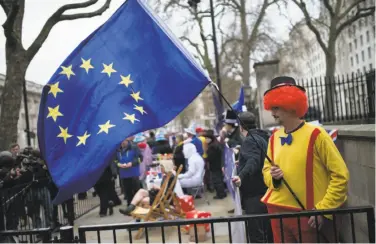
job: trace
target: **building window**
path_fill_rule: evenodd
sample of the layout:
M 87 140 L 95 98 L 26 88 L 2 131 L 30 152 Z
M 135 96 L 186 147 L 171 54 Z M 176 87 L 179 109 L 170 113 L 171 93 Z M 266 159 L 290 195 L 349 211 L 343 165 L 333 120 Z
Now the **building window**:
M 359 19 L 359 28 L 362 28 L 362 19 Z
M 368 47 L 368 56 L 370 60 L 371 58 L 372 55 L 371 54 L 371 47 Z
M 366 31 L 366 38 L 367 44 L 370 40 L 369 31 Z
M 360 73 L 360 69 L 358 67 L 357 71 L 358 75 Z
M 356 25 L 354 23 L 353 28 L 353 35 L 357 34 L 356 33 Z
M 369 65 L 370 70 L 374 69 L 373 68 L 373 66 L 371 62 Z
M 351 28 L 348 28 L 348 37 L 351 37 Z
M 354 47 L 356 51 L 357 48 L 357 39 L 355 39 L 354 42 Z
M 351 66 L 354 66 L 353 57 L 351 57 Z
M 366 73 L 367 72 L 366 67 L 367 66 L 363 66 L 363 72 Z
M 359 62 L 358 53 L 357 55 L 356 53 L 356 63 L 358 66 Z
M 361 35 L 360 38 L 360 45 L 363 46 L 363 35 Z
M 365 61 L 365 57 L 363 49 L 361 53 L 362 57 L 362 61 L 364 62 Z
M 349 51 L 352 52 L 352 43 L 350 41 L 349 46 Z

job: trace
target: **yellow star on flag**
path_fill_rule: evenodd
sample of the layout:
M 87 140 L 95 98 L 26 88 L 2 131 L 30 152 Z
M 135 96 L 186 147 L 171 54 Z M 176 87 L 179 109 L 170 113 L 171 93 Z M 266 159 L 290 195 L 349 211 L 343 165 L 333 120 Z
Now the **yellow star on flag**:
M 110 65 L 103 64 L 104 68 L 102 71 L 102 73 L 107 73 L 110 78 L 111 74 L 117 72 L 114 68 L 113 70 L 113 63 L 109 64 Z
M 61 92 L 59 93 L 63 93 L 63 89 L 62 91 L 59 87 L 59 82 L 57 82 L 54 84 L 49 85 L 50 87 L 50 91 L 47 93 L 51 94 L 49 93 L 54 94 L 52 95 L 56 98 L 58 93 Z
M 95 68 L 91 65 L 90 61 L 91 63 L 91 58 L 87 60 L 86 60 L 82 58 L 81 57 L 82 63 L 83 64 L 79 67 L 85 69 L 85 70 L 88 75 L 89 70 Z
M 87 130 L 84 134 L 85 135 L 79 136 L 76 137 L 80 140 L 79 141 L 76 146 L 82 145 L 86 145 L 86 141 L 89 136 L 90 138 L 90 134 L 87 134 Z
M 108 134 L 110 128 L 115 127 L 115 125 L 111 124 L 110 125 L 110 120 L 108 120 L 105 124 L 99 125 L 98 126 L 100 127 L 100 131 L 96 134 L 98 134 L 102 132 L 106 132 L 104 133 Z
M 135 121 L 139 121 L 140 120 L 136 119 L 135 114 L 130 115 L 130 114 L 125 113 L 123 114 L 127 117 L 122 118 L 125 120 L 129 120 L 133 125 Z
M 133 105 L 135 106 L 134 109 L 138 111 L 143 115 L 143 114 L 147 114 L 145 110 L 144 110 L 142 106 Z
M 119 84 L 123 84 L 127 87 L 131 84 L 134 82 L 130 79 L 130 75 L 126 76 L 127 77 L 120 75 L 122 80 L 121 81 Z
M 64 141 L 65 145 L 66 144 L 67 139 L 73 136 L 69 134 L 68 131 L 68 127 L 65 129 L 60 126 L 59 127 L 61 133 L 56 137 L 59 137 L 64 139 Z
M 55 123 L 57 119 L 57 117 L 62 116 L 64 115 L 59 111 L 59 105 L 58 105 L 54 108 L 48 107 L 49 112 L 47 116 L 47 118 L 52 117 L 52 118 L 54 121 Z
M 140 96 L 140 91 L 136 92 L 138 93 L 132 92 L 131 96 L 135 99 L 136 102 L 140 101 L 138 100 L 143 100 Z
M 61 74 L 63 74 L 67 76 L 68 80 L 69 80 L 71 75 L 75 75 L 75 74 L 72 70 L 72 65 L 71 65 L 67 67 L 63 66 L 60 67 L 63 69 L 60 73 Z

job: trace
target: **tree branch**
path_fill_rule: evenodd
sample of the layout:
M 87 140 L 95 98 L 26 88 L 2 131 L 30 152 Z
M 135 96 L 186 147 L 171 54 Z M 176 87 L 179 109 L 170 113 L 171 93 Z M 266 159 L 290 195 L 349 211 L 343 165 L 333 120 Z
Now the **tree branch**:
M 329 0 L 323 0 L 323 3 L 325 7 L 328 11 L 331 17 L 334 17 L 335 15 L 335 13 L 332 7 L 329 2 Z
M 111 1 L 112 0 L 106 0 L 105 4 L 102 7 L 95 11 L 87 13 L 82 13 L 66 15 L 62 15 L 60 19 L 60 21 L 68 20 L 72 20 L 84 18 L 89 18 L 101 15 L 102 14 L 109 8 Z
M 362 2 L 365 0 L 358 0 L 356 1 L 355 1 L 351 4 L 350 4 L 348 8 L 344 10 L 344 12 L 340 15 L 339 15 L 338 19 L 340 20 L 344 18 L 349 14 L 352 9 L 353 9 Z
M 329 53 L 329 51 L 323 40 L 319 31 L 316 27 L 312 22 L 311 16 L 309 14 L 307 8 L 306 10 L 306 5 L 304 1 L 303 0 L 299 0 L 301 1 L 299 3 L 298 0 L 292 0 L 301 10 L 302 11 L 306 21 L 308 28 L 314 33 L 319 44 L 323 50 L 326 55 L 330 54 Z
M 269 3 L 268 0 L 264 0 L 263 4 L 260 11 L 258 15 L 258 17 L 254 25 L 249 38 L 248 40 L 248 44 L 251 49 L 252 49 L 254 43 L 257 38 L 259 29 L 259 27 L 261 24 L 266 13 L 266 9 L 273 3 L 276 1 L 272 1 L 272 3 Z
M 336 30 L 336 36 L 337 38 L 340 34 L 345 28 L 353 23 L 358 20 L 365 17 L 371 16 L 375 14 L 375 7 L 369 7 L 371 8 L 367 8 L 359 9 L 357 13 L 353 16 L 341 24 L 340 24 Z
M 191 40 L 188 38 L 184 36 L 183 36 L 179 38 L 183 41 L 187 41 L 190 45 L 196 49 L 196 51 L 202 60 L 204 60 L 204 56 L 201 51 L 199 47 L 199 44 L 195 43 Z
M 18 1 L 16 1 L 9 7 L 11 7 L 8 13 L 7 18 L 3 25 L 4 30 L 4 34 L 7 39 L 11 41 L 16 41 L 17 39 L 17 38 L 14 32 L 14 25 L 16 21 L 17 15 L 18 14 L 20 9 L 20 5 Z
M 70 14 L 64 14 L 66 10 L 78 9 L 88 7 L 93 5 L 99 1 L 97 0 L 88 0 L 88 1 L 80 3 L 71 4 L 67 4 L 61 7 L 53 14 L 51 16 L 47 21 L 40 32 L 37 37 L 28 49 L 27 52 L 27 57 L 30 61 L 39 50 L 47 38 L 49 34 L 52 29 L 58 22 L 66 20 L 71 20 L 83 18 L 89 18 L 100 15 L 108 9 L 110 4 L 111 0 L 106 0 L 102 7 L 95 11 L 87 13 Z
M 10 5 L 12 4 L 9 2 L 5 2 L 8 0 L 0 0 L 0 5 L 3 9 L 6 15 L 8 15 L 11 9 Z

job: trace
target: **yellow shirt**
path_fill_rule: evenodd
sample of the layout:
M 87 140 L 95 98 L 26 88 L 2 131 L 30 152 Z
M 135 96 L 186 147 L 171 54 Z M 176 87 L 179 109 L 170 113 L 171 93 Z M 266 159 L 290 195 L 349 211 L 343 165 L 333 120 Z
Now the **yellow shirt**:
M 206 139 L 204 136 L 200 136 L 198 137 L 202 143 L 204 154 L 203 153 L 203 158 L 207 158 L 207 153 L 206 155 L 207 150 L 207 146 Z
M 291 134 L 293 139 L 291 145 L 286 144 L 282 146 L 280 137 L 286 137 L 283 127 L 277 131 L 270 137 L 267 154 L 282 170 L 284 174 L 284 178 L 288 183 L 306 209 L 332 209 L 340 207 L 347 200 L 347 193 L 349 176 L 349 172 L 341 155 L 328 133 L 322 127 L 313 125 L 306 123 L 299 129 Z M 287 188 L 283 183 L 276 188 L 274 187 L 270 173 L 271 164 L 265 159 L 263 170 L 264 180 L 268 188 L 266 194 L 261 200 L 266 204 L 296 209 L 302 209 L 300 207 Z

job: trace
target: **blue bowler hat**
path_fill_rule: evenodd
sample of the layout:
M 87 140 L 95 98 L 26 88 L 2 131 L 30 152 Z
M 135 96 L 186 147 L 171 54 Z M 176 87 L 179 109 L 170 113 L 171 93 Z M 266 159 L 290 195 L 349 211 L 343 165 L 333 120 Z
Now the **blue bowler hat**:
M 134 142 L 138 143 L 143 141 L 147 138 L 143 135 L 142 131 L 141 133 L 136 134 L 134 140 Z

